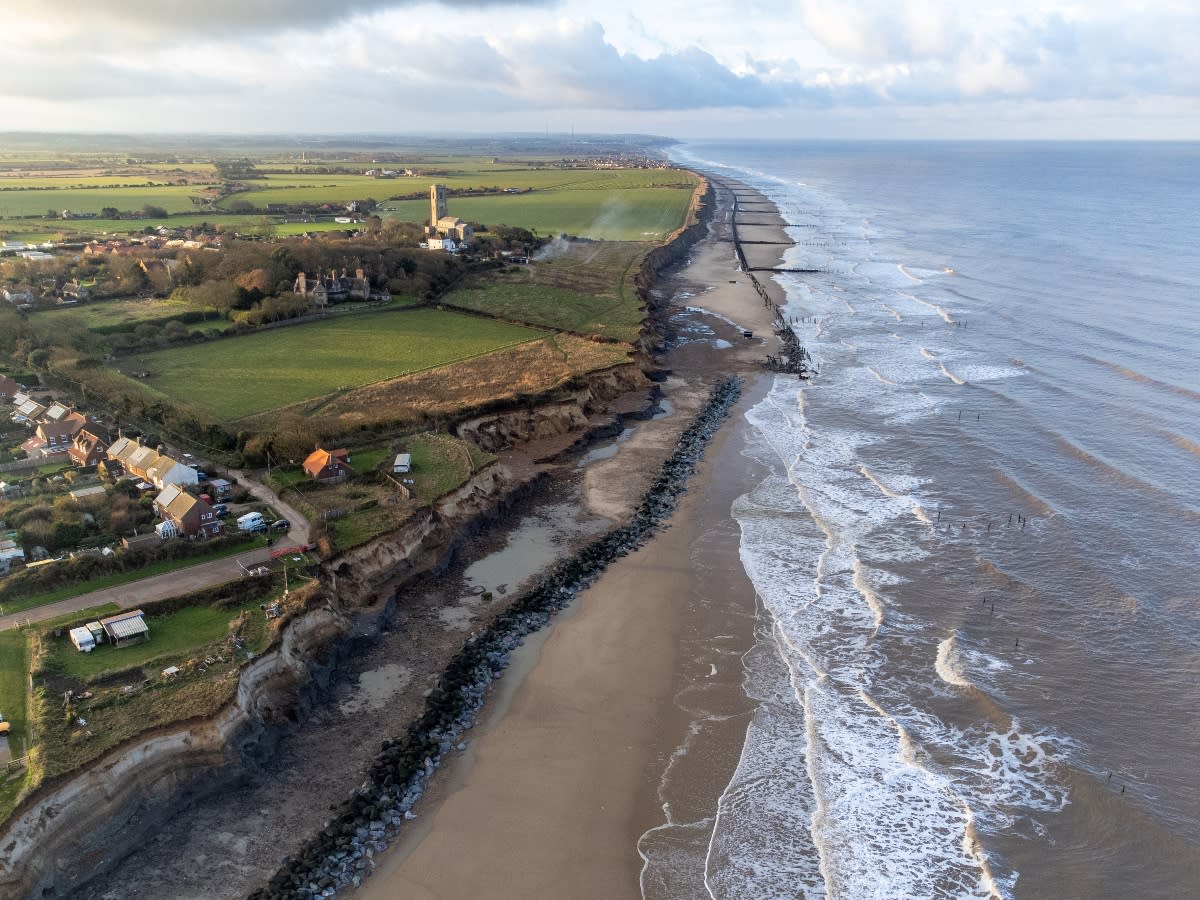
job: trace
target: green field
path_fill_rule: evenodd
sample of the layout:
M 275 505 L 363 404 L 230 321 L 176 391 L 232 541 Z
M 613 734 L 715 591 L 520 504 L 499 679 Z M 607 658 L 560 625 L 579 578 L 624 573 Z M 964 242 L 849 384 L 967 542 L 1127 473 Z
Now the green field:
M 681 225 L 691 198 L 691 190 L 644 188 L 612 191 L 568 190 L 529 194 L 450 198 L 449 208 L 452 215 L 489 226 L 506 225 L 530 228 L 543 235 L 566 234 L 602 240 L 629 241 L 658 241 Z M 419 222 L 428 219 L 428 201 L 405 201 L 388 204 L 387 215 L 405 221 Z
M 200 190 L 195 186 L 166 186 L 149 187 L 124 187 L 109 189 L 12 190 L 0 192 L 0 218 L 45 214 L 49 208 L 61 213 L 65 208 L 75 212 L 99 213 L 104 207 L 111 206 L 123 211 L 136 211 L 147 205 L 160 206 L 169 213 L 193 212 L 196 208 L 190 199 Z
M 160 351 L 127 359 L 122 367 L 148 370 L 152 377 L 136 382 L 172 398 L 187 402 L 228 422 L 303 400 L 324 396 L 340 389 L 354 387 L 471 358 L 541 338 L 543 331 L 500 322 L 430 309 L 370 312 L 270 330 L 236 338 Z
M 43 323 L 54 323 L 50 326 L 59 330 L 74 327 L 89 329 L 119 329 L 132 331 L 138 324 L 148 322 L 160 324 L 171 317 L 197 311 L 197 308 L 182 300 L 146 298 L 97 301 L 77 306 L 44 310 L 39 313 Z M 207 323 L 193 323 L 202 328 L 222 328 L 230 324 L 213 309 Z

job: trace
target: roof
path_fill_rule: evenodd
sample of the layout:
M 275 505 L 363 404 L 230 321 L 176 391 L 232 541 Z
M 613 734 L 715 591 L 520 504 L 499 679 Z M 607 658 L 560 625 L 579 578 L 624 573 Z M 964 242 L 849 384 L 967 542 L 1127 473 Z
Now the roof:
M 80 626 L 69 630 L 70 637 L 78 642 L 94 642 L 94 638 L 90 629 L 85 626 Z
M 137 617 L 125 619 L 105 625 L 106 631 L 116 639 L 121 639 L 135 637 L 148 633 L 149 629 L 143 618 Z
M 402 465 L 407 466 L 411 466 L 411 454 L 407 453 L 398 453 L 394 460 L 394 466 L 398 466 Z
M 45 407 L 36 401 L 31 399 L 18 406 L 17 412 L 29 418 L 34 418 L 41 415 L 45 411 Z
M 22 391 L 19 384 L 12 379 L 5 375 L 0 375 L 0 396 L 12 398 Z
M 164 511 L 171 519 L 181 520 L 198 505 L 202 512 L 211 509 L 208 504 L 185 492 L 181 492 L 167 504 Z
M 145 613 L 140 609 L 128 610 L 110 617 L 100 619 L 99 624 L 103 627 L 108 627 L 110 624 L 131 618 L 139 618 L 144 617 Z
M 304 471 L 311 476 L 315 476 L 327 468 L 342 469 L 350 470 L 346 460 L 348 452 L 344 447 L 330 451 L 317 447 L 304 461 L 303 466 Z
M 56 421 L 63 418 L 72 411 L 69 406 L 58 401 L 54 401 L 46 410 L 45 415 L 52 420 Z
M 73 499 L 77 500 L 88 497 L 101 496 L 105 495 L 105 487 L 98 485 L 85 487 L 76 489 L 71 491 L 70 495 Z

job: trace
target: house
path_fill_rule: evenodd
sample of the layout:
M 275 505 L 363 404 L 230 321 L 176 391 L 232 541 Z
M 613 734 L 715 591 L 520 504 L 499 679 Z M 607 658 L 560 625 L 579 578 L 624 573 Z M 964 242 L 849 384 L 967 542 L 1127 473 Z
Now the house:
M 199 480 L 196 470 L 153 449 L 142 445 L 139 440 L 120 437 L 109 446 L 106 452 L 107 458 L 121 464 L 127 474 L 148 481 L 161 490 L 168 484 L 189 485 L 197 484 Z
M 23 417 L 30 422 L 34 422 L 41 418 L 47 408 L 31 398 L 28 398 L 17 405 L 16 414 Z M 20 398 L 14 398 L 14 402 Z
M 385 292 L 372 287 L 370 279 L 362 268 L 357 268 L 351 277 L 344 267 L 339 275 L 336 270 L 331 270 L 328 275 L 309 276 L 304 271 L 298 274 L 293 285 L 293 293 L 309 298 L 315 306 L 320 307 L 349 300 L 364 300 L 387 299 L 389 295 Z
M 222 532 L 223 524 L 208 503 L 188 493 L 174 483 L 164 488 L 155 499 L 154 506 L 156 510 L 163 518 L 163 522 L 156 526 L 156 531 L 162 539 L 177 536 L 196 537 L 204 537 L 213 536 Z
M 87 417 L 80 413 L 72 412 L 60 420 L 51 422 L 44 422 L 38 425 L 34 435 L 20 445 L 30 458 L 49 460 L 66 458 L 69 453 L 75 437 L 90 421 Z
M 101 626 L 108 640 L 117 648 L 149 640 L 149 629 L 144 620 L 144 611 L 137 609 L 99 620 Z
M 57 422 L 62 420 L 73 411 L 71 407 L 56 400 L 48 406 L 42 416 L 43 420 L 47 422 Z
M 208 482 L 209 489 L 215 499 L 219 501 L 223 500 L 229 496 L 232 490 L 232 485 L 228 480 L 220 478 L 212 479 Z
M 81 467 L 95 466 L 106 458 L 106 451 L 108 447 L 108 431 L 93 423 L 84 427 L 73 437 L 71 446 L 67 451 L 70 458 L 75 465 Z
M 5 375 L 0 375 L 0 399 L 13 403 L 14 398 L 22 392 L 22 388 L 19 384 L 9 377 Z
M 410 473 L 412 465 L 411 454 L 407 453 L 400 453 L 395 456 L 393 463 L 393 473 L 397 474 Z
M 348 465 L 349 455 L 347 450 L 343 448 L 327 451 L 318 446 L 303 462 L 303 470 L 315 481 L 342 481 L 354 474 L 354 470 Z

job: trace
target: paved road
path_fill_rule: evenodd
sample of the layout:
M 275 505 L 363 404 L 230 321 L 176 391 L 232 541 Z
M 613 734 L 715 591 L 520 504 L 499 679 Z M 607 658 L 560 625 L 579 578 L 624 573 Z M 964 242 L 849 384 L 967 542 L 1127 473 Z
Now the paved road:
M 281 500 L 249 474 L 241 471 L 230 471 L 258 499 L 270 505 L 289 520 L 292 526 L 285 540 L 276 541 L 276 546 L 256 549 L 238 555 L 210 561 L 115 587 L 95 591 L 15 614 L 0 616 L 0 630 L 40 621 L 113 602 L 123 609 L 134 608 L 149 602 L 221 584 L 244 577 L 243 565 L 247 567 L 269 560 L 273 550 L 288 546 L 308 545 L 309 524 L 293 507 Z

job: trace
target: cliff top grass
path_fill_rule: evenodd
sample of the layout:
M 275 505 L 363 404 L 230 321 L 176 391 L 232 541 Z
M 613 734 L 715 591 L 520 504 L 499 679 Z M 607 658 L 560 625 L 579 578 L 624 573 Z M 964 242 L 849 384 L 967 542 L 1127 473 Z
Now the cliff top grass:
M 645 313 L 632 279 L 647 250 L 647 245 L 635 242 L 584 242 L 554 242 L 544 257 L 527 266 L 512 266 L 499 273 L 491 273 L 448 295 L 444 301 L 447 305 L 469 309 L 508 320 L 582 334 L 592 334 L 631 343 L 637 340 Z
M 462 485 L 476 472 L 496 459 L 494 455 L 481 450 L 470 443 L 448 434 L 422 433 L 380 445 L 353 448 L 350 461 L 357 474 L 351 481 L 334 484 L 321 484 L 311 481 L 299 466 L 278 467 L 273 471 L 270 480 L 277 491 L 289 491 L 287 498 L 312 520 L 328 518 L 336 550 L 345 550 L 362 544 L 384 532 L 397 527 L 419 506 L 429 504 Z M 406 452 L 412 456 L 412 472 L 400 475 L 392 475 L 391 466 L 395 453 Z M 402 497 L 397 481 L 409 492 L 409 498 Z
M 12 756 L 19 759 L 24 755 L 28 733 L 27 715 L 28 657 L 25 633 L 15 630 L 0 632 L 0 713 L 12 727 L 7 739 Z M 0 823 L 4 820 L 13 808 L 27 778 L 27 770 L 22 767 L 0 767 Z
M 296 325 L 203 344 L 182 346 L 133 357 L 122 364 L 151 374 L 133 383 L 166 397 L 206 411 L 224 422 L 236 421 L 283 406 L 415 372 L 472 359 L 544 337 L 545 331 L 428 308 L 409 310 L 385 310 Z
M 195 717 L 212 715 L 236 693 L 240 669 L 247 661 L 271 646 L 279 619 L 268 619 L 261 606 L 283 596 L 283 578 L 275 573 L 264 595 L 233 606 L 192 605 L 161 614 L 148 611 L 149 641 L 120 649 L 104 644 L 87 654 L 76 651 L 65 632 L 58 637 L 51 628 L 39 632 L 44 652 L 35 676 L 44 684 L 38 728 L 39 748 L 44 778 L 52 778 L 87 764 L 113 747 L 148 730 Z M 289 576 L 289 588 L 294 591 L 310 580 L 297 569 Z M 178 674 L 168 676 L 161 673 L 172 665 L 180 668 Z M 75 695 L 66 701 L 67 689 Z

